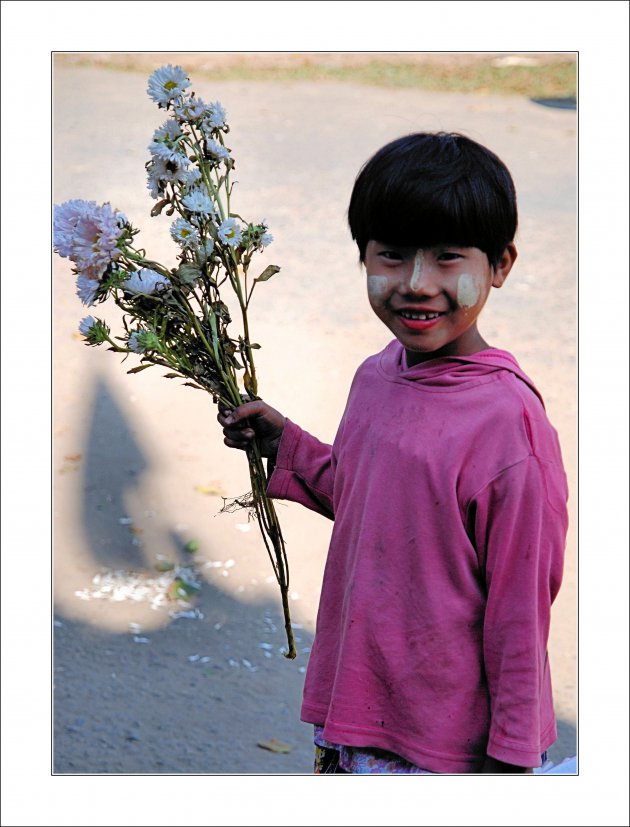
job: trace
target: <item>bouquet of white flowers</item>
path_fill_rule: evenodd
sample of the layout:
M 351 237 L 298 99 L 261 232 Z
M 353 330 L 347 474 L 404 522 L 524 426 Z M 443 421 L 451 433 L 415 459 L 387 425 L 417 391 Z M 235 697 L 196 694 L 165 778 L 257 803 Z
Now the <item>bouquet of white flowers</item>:
M 168 368 L 167 378 L 186 378 L 185 384 L 209 392 L 216 402 L 229 409 L 258 397 L 253 351 L 260 346 L 251 342 L 247 313 L 256 285 L 271 278 L 281 268 L 270 264 L 253 279 L 249 272 L 253 257 L 273 240 L 265 223 L 247 223 L 231 207 L 233 158 L 224 140 L 229 131 L 224 110 L 219 102 L 207 104 L 188 89 L 190 81 L 182 67 L 168 65 L 157 70 L 149 77 L 148 94 L 170 116 L 155 132 L 149 148 L 152 157 L 146 164 L 150 194 L 157 202 L 151 211 L 151 216 L 178 214 L 169 231 L 180 249 L 177 268 L 170 269 L 148 258 L 144 250 L 134 245 L 138 232 L 124 215 L 107 204 L 74 199 L 54 207 L 53 244 L 57 253 L 74 261 L 78 297 L 90 307 L 111 298 L 123 312 L 124 337 L 113 337 L 106 322 L 91 315 L 82 319 L 79 328 L 89 346 L 107 343 L 115 353 L 140 355 L 140 363 L 127 372 L 135 373 L 152 366 Z M 296 656 L 288 604 L 289 575 L 285 545 L 273 503 L 266 495 L 266 472 L 256 443 L 247 453 L 252 491 L 228 505 L 247 508 L 256 518 L 281 591 L 289 659 Z M 235 339 L 228 331 L 232 313 L 226 301 L 226 288 L 242 319 L 242 332 Z

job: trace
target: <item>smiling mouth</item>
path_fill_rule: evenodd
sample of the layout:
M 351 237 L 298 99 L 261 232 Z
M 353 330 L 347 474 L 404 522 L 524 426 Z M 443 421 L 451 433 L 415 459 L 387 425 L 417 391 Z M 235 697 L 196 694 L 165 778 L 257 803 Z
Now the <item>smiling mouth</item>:
M 396 313 L 401 317 L 408 320 L 425 321 L 436 319 L 445 314 L 441 312 L 424 312 L 405 310 L 400 310 Z

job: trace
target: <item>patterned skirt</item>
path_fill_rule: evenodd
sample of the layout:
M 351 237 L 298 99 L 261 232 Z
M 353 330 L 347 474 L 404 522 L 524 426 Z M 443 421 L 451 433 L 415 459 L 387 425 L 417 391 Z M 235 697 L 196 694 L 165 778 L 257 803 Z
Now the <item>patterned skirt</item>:
M 315 751 L 314 774 L 434 774 L 429 771 L 416 766 L 397 755 L 388 751 L 375 748 L 363 748 L 349 747 L 333 744 L 323 738 L 323 728 L 315 725 Z

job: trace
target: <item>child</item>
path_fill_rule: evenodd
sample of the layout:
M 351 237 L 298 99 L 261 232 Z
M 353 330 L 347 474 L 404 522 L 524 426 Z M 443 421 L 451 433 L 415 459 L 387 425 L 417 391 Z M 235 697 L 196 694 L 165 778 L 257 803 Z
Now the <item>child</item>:
M 360 170 L 349 205 L 349 225 L 365 268 L 370 305 L 396 339 L 358 368 L 333 446 L 324 445 L 261 400 L 218 415 L 228 447 L 245 448 L 255 435 L 270 465 L 269 496 L 297 501 L 334 521 L 312 650 L 306 677 L 301 719 L 315 725 L 316 772 L 423 773 L 531 772 L 556 737 L 547 646 L 551 605 L 560 587 L 567 525 L 567 488 L 557 436 L 546 417 L 541 396 L 510 354 L 486 344 L 476 324 L 492 287 L 501 288 L 515 261 L 516 198 L 509 170 L 492 152 L 460 134 L 409 134 L 385 146 Z

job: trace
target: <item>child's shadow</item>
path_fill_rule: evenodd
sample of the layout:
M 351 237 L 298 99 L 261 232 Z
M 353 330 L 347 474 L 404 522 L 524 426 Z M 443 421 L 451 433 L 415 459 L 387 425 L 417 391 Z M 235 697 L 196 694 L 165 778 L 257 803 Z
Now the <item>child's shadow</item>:
M 86 446 L 84 454 L 84 485 L 81 506 L 82 519 L 92 556 L 104 568 L 144 569 L 153 568 L 154 561 L 147 560 L 143 550 L 142 538 L 134 523 L 141 516 L 146 521 L 157 515 L 149 511 L 139 514 L 132 513 L 129 504 L 133 498 L 145 503 L 145 497 L 140 495 L 143 474 L 151 470 L 150 462 L 129 425 L 127 418 L 102 377 L 97 377 L 93 392 L 91 421 L 86 437 Z M 182 560 L 185 541 L 171 530 L 164 548 L 171 552 L 176 551 L 176 558 Z

